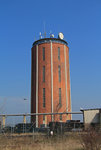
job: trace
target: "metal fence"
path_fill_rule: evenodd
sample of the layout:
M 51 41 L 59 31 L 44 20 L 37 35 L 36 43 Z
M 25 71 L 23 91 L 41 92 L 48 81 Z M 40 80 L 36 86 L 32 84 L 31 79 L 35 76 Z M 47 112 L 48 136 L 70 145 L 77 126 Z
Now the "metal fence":
M 37 132 L 50 134 L 51 130 L 52 131 L 59 133 L 60 130 L 63 134 L 64 131 L 80 131 L 83 126 L 82 125 L 82 124 L 79 119 L 73 120 L 68 120 L 65 122 L 59 121 L 49 122 L 48 125 L 46 121 L 42 124 L 40 126 L 36 127 L 36 122 L 31 123 L 31 117 L 34 116 L 52 116 L 56 118 L 57 117 L 61 115 L 66 115 L 70 114 L 78 116 L 83 114 L 81 113 L 83 112 L 63 112 L 65 113 L 59 112 L 61 113 L 41 113 L 35 114 L 37 113 L 25 114 L 4 114 L 0 115 L 0 133 L 2 134 L 7 133 L 11 134 L 16 133 L 14 134 L 19 133 L 37 133 Z

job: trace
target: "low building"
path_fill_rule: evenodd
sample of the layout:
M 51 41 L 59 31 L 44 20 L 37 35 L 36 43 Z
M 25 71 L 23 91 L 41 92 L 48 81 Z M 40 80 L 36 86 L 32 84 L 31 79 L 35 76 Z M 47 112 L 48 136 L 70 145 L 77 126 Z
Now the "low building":
M 83 112 L 83 120 L 85 128 L 87 128 L 91 125 L 96 126 L 98 125 L 101 126 L 101 108 L 98 108 L 94 109 L 84 109 L 80 110 Z

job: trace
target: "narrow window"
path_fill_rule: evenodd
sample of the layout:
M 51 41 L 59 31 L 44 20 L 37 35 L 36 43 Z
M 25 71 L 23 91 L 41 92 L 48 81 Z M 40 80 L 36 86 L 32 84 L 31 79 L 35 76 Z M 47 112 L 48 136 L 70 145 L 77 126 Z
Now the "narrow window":
M 43 82 L 45 82 L 45 66 L 43 66 Z
M 60 47 L 58 47 L 58 60 L 60 60 Z
M 43 47 L 43 61 L 45 61 L 45 47 Z
M 43 88 L 43 107 L 45 107 L 45 88 Z
M 60 108 L 62 106 L 61 101 L 61 88 L 59 88 L 59 102 Z
M 60 114 L 60 120 L 62 120 L 62 114 Z
M 61 82 L 61 68 L 62 67 L 58 66 L 58 72 L 59 82 Z

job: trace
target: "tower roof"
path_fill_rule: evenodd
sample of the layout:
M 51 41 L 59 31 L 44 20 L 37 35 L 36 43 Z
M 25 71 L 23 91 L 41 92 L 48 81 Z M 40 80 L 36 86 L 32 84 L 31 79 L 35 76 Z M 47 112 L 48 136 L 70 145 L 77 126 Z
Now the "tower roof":
M 59 43 L 63 44 L 67 46 L 69 44 L 64 40 L 56 38 L 42 38 L 44 39 L 40 39 L 34 42 L 33 45 L 33 46 L 38 44 L 47 43 L 54 42 L 55 43 Z

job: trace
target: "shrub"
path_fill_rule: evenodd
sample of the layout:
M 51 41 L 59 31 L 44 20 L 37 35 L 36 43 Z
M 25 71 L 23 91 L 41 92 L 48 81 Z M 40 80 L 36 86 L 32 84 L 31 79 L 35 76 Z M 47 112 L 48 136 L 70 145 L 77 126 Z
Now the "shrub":
M 81 143 L 84 149 L 85 150 L 100 150 L 101 146 L 101 133 L 97 131 L 93 128 L 91 128 L 87 130 L 86 133 L 82 134 L 81 139 L 82 143 Z

